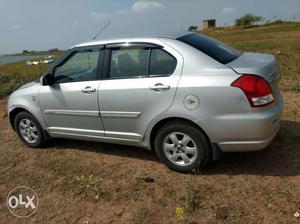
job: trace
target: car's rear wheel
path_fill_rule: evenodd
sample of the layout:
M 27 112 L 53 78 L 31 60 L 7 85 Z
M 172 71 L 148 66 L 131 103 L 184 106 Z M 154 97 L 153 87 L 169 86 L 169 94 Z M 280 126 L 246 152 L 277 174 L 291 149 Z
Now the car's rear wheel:
M 16 129 L 18 135 L 23 142 L 25 144 L 30 147 L 34 148 L 38 148 L 42 147 L 45 143 L 45 138 L 43 130 L 41 126 L 37 120 L 29 113 L 25 112 L 21 112 L 16 115 L 14 122 L 15 127 L 15 131 Z
M 166 164 L 170 168 L 178 172 L 188 172 L 194 169 L 198 168 L 203 169 L 209 160 L 210 154 L 210 148 L 209 143 L 206 137 L 200 130 L 195 127 L 184 122 L 177 122 L 175 123 L 169 123 L 161 127 L 156 136 L 155 141 L 155 150 L 160 161 Z

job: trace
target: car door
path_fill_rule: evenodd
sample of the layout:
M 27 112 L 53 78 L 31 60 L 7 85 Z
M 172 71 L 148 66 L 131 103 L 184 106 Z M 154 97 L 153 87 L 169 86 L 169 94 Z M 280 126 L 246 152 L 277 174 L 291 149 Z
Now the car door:
M 74 49 L 67 57 L 52 70 L 54 80 L 53 84 L 41 87 L 39 94 L 39 103 L 43 117 L 48 127 L 47 129 L 51 136 L 68 137 L 96 138 L 100 136 L 104 136 L 104 131 L 99 112 L 97 93 L 100 82 L 99 79 L 99 73 L 101 65 L 101 47 Z
M 102 121 L 105 129 L 105 136 L 110 138 L 125 139 L 135 141 L 141 141 L 147 127 L 151 120 L 168 109 L 172 104 L 180 77 L 183 63 L 181 55 L 171 48 L 167 46 L 163 47 L 155 45 L 134 43 L 135 44 L 126 43 L 126 44 L 107 46 L 105 54 L 106 61 L 105 78 L 101 82 L 99 89 L 98 96 Z

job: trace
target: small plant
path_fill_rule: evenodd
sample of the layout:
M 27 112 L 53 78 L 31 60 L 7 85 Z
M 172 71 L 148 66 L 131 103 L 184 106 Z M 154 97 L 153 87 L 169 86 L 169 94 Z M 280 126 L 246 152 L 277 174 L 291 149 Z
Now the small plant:
M 176 207 L 175 212 L 176 217 L 179 222 L 183 222 L 185 215 L 185 209 L 182 207 Z
M 190 183 L 189 182 L 186 188 L 187 194 L 185 197 L 185 201 L 186 207 L 187 212 L 192 212 L 196 211 L 200 204 L 199 192 L 192 187 L 194 186 Z
M 0 75 L 0 83 L 5 83 L 9 81 L 10 79 L 8 74 L 6 73 L 1 72 Z
M 86 175 L 76 176 L 76 181 L 78 181 L 78 182 L 82 188 L 87 189 L 91 187 L 93 185 L 92 180 L 93 175 L 92 174 L 88 176 Z
M 295 84 L 297 85 L 293 85 L 290 89 L 292 91 L 300 92 L 300 84 Z
M 79 185 L 80 189 L 78 193 L 78 194 L 84 196 L 82 197 L 91 199 L 96 202 L 101 199 L 105 199 L 104 198 L 108 199 L 109 197 L 109 192 L 105 192 L 102 188 L 100 183 L 96 181 L 95 182 L 92 174 L 90 175 L 86 175 L 76 176 L 75 180 Z

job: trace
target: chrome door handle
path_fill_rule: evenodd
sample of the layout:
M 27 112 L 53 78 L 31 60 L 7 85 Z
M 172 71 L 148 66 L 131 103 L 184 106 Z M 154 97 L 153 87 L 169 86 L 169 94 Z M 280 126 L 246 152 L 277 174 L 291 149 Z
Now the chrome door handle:
M 158 83 L 153 86 L 148 87 L 150 88 L 150 90 L 158 91 L 161 90 L 169 90 L 170 88 L 170 86 L 168 85 L 164 85 L 160 83 Z
M 95 88 L 90 88 L 92 87 L 89 86 L 85 87 L 85 88 L 81 90 L 81 92 L 89 94 L 97 91 L 96 90 Z

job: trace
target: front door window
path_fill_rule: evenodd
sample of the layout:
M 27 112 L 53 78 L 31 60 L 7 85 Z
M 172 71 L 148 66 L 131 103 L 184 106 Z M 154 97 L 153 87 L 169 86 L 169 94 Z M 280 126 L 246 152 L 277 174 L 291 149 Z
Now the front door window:
M 90 51 L 78 52 L 74 53 L 67 61 L 60 66 L 55 69 L 54 78 L 56 83 L 75 82 L 86 81 L 90 81 L 97 80 L 97 67 L 99 54 L 99 50 L 88 50 Z

